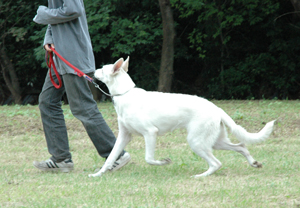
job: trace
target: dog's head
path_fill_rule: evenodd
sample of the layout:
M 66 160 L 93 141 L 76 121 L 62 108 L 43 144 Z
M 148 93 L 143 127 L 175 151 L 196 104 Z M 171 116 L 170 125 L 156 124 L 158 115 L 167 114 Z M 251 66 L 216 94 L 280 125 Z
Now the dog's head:
M 127 73 L 128 71 L 129 61 L 129 57 L 124 61 L 123 57 L 118 60 L 113 64 L 104 65 L 101 69 L 97 69 L 94 74 L 94 77 L 99 80 L 106 84 L 107 84 L 113 80 L 113 76 L 114 77 L 123 70 L 123 71 Z
M 97 69 L 94 74 L 94 77 L 99 80 L 106 84 L 112 94 L 122 94 L 122 92 L 127 90 L 131 88 L 131 87 L 135 85 L 127 73 L 128 72 L 129 62 L 129 56 L 125 61 L 122 57 L 113 64 L 105 65 L 100 69 Z

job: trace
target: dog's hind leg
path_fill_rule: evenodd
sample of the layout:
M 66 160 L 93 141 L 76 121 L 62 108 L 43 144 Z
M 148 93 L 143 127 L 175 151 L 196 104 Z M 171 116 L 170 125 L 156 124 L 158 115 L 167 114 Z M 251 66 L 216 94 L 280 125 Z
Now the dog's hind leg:
M 145 159 L 148 164 L 153 165 L 166 165 L 171 163 L 171 159 L 167 158 L 160 160 L 155 160 L 155 150 L 156 144 L 157 130 L 152 129 L 154 130 L 152 131 L 150 131 L 145 134 L 144 133 L 145 145 Z
M 243 155 L 247 160 L 249 164 L 253 167 L 257 168 L 261 168 L 262 166 L 262 164 L 258 162 L 252 157 L 250 153 L 246 147 L 243 143 L 235 144 L 231 143 L 230 139 L 227 136 L 226 130 L 222 123 L 222 125 L 220 137 L 214 145 L 213 148 L 219 150 L 230 150 L 235 151 Z
M 207 176 L 212 174 L 221 168 L 222 166 L 221 162 L 212 154 L 212 151 L 208 150 L 205 151 L 200 149 L 194 149 L 192 148 L 197 155 L 198 155 L 207 161 L 208 165 L 209 165 L 209 169 L 203 173 L 202 174 L 194 175 L 193 177 L 197 178 L 200 177 Z
M 261 168 L 262 166 L 262 164 L 255 160 L 250 154 L 250 153 L 243 143 L 236 144 L 232 144 L 229 140 L 229 139 L 225 138 L 227 139 L 219 139 L 216 144 L 215 144 L 213 148 L 217 150 L 230 150 L 235 151 L 241 154 L 246 158 L 248 162 L 252 167 Z
M 201 174 L 196 175 L 192 176 L 196 178 L 200 177 L 207 176 L 212 174 L 222 167 L 222 165 L 220 161 L 213 155 L 212 150 L 212 146 L 218 135 L 218 131 L 213 131 L 202 129 L 203 130 L 192 128 L 196 130 L 193 131 L 188 133 L 188 135 L 187 140 L 192 150 L 199 156 L 206 160 L 209 166 L 208 170 Z M 208 129 L 212 129 L 210 128 L 205 128 Z

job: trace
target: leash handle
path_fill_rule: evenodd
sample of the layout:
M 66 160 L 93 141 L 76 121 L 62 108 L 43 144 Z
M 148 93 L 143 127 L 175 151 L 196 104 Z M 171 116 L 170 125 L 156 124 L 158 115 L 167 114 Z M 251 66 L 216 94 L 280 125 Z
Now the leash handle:
M 54 63 L 53 57 L 53 53 L 49 52 L 46 51 L 45 60 L 46 58 L 46 63 L 49 69 L 49 71 L 50 79 L 53 85 L 56 89 L 58 89 L 62 87 L 62 82 L 59 74 Z M 51 70 L 52 66 L 53 68 L 53 69 L 58 80 L 58 84 L 54 81 Z M 48 61 L 49 58 L 49 63 Z

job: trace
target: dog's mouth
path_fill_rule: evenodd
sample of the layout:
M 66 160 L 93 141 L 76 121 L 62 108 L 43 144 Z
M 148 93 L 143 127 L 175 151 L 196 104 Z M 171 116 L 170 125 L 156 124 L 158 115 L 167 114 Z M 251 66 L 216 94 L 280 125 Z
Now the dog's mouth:
M 94 76 L 91 78 L 93 78 L 93 82 L 98 85 L 97 89 L 99 87 L 105 91 L 105 92 L 109 91 L 105 83 L 98 79 Z
M 103 82 L 96 77 L 95 74 L 92 76 L 94 82 L 98 84 L 104 84 L 104 82 Z

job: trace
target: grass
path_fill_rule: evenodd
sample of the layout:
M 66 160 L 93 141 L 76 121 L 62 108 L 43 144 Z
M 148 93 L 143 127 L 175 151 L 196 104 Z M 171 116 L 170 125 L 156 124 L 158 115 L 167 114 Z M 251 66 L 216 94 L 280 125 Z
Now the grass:
M 205 161 L 193 154 L 185 140 L 186 133 L 182 130 L 177 130 L 157 139 L 156 158 L 170 157 L 174 163 L 167 166 L 150 166 L 144 160 L 144 139 L 136 136 L 126 148 L 132 157 L 131 162 L 121 170 L 111 174 L 107 174 L 100 178 L 89 178 L 88 174 L 103 165 L 104 160 L 99 157 L 80 122 L 73 117 L 68 106 L 63 106 L 75 168 L 73 172 L 68 174 L 60 173 L 44 173 L 37 170 L 31 165 L 34 160 L 40 160 L 49 158 L 37 106 L 0 106 L 0 207 L 135 207 L 300 207 L 300 101 L 262 101 L 212 101 L 217 105 L 225 110 L 236 122 L 244 127 L 250 132 L 259 131 L 269 120 L 278 119 L 279 123 L 271 137 L 263 143 L 248 146 L 249 150 L 255 159 L 263 163 L 263 169 L 256 169 L 249 166 L 245 158 L 236 152 L 226 151 L 214 151 L 215 156 L 222 162 L 223 167 L 213 175 L 205 178 L 195 179 L 190 176 L 204 172 L 208 167 Z M 111 102 L 98 105 L 100 111 L 116 135 L 118 131 L 116 114 Z

